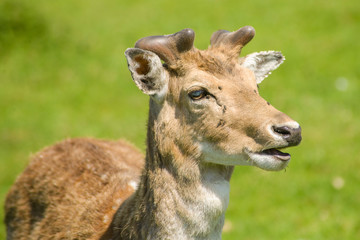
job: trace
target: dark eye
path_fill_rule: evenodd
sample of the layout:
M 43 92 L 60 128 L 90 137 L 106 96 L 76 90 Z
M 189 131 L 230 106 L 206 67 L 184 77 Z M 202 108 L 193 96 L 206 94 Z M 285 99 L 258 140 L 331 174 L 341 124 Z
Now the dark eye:
M 198 100 L 206 96 L 207 94 L 208 93 L 204 90 L 197 90 L 193 91 L 189 93 L 189 97 L 193 100 Z

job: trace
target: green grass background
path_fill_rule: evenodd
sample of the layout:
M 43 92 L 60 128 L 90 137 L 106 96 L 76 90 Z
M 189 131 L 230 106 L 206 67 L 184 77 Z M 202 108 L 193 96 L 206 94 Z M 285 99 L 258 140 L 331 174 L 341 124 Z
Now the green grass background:
M 127 69 L 124 53 L 125 49 L 133 46 L 136 40 L 144 36 L 173 33 L 185 28 L 193 28 L 196 33 L 195 45 L 202 49 L 208 46 L 211 33 L 219 29 L 235 30 L 245 25 L 253 25 L 258 33 L 244 50 L 243 54 L 264 50 L 281 50 L 287 59 L 283 65 L 261 84 L 260 93 L 277 108 L 285 112 L 301 124 L 303 131 L 303 141 L 300 146 L 289 150 L 293 157 L 288 169 L 280 172 L 267 172 L 250 167 L 237 167 L 231 182 L 230 204 L 227 213 L 223 239 L 360 239 L 360 56 L 360 0 L 305 0 L 301 1 L 279 0 L 223 0 L 200 1 L 190 0 L 175 1 L 157 0 L 152 1 L 124 0 L 67 0 L 57 1 L 35 0 L 0 0 L 0 201 L 2 206 L 8 189 L 26 165 L 30 156 L 45 146 L 69 137 L 88 136 L 113 139 L 125 138 L 133 142 L 144 151 L 147 110 L 147 97 L 136 88 Z M 0 239 L 5 239 L 5 226 L 1 222 Z M 1 206 L 0 218 L 5 217 Z

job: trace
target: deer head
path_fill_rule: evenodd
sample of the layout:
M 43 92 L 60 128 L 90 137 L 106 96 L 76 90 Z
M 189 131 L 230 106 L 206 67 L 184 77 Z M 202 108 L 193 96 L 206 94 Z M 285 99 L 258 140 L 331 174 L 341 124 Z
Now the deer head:
M 298 145 L 301 140 L 301 129 L 299 124 L 283 113 L 277 110 L 259 95 L 257 86 L 274 70 L 285 60 L 280 52 L 270 51 L 258 52 L 239 58 L 240 50 L 255 36 L 255 31 L 250 25 L 233 32 L 222 30 L 215 32 L 211 38 L 211 46 L 206 50 L 198 50 L 193 45 L 195 33 L 190 29 L 186 29 L 171 35 L 146 37 L 139 40 L 134 47 L 127 49 L 125 53 L 132 77 L 139 89 L 150 96 L 150 107 L 149 126 L 151 138 L 157 143 L 150 144 L 159 149 L 162 154 L 176 156 L 181 162 L 191 158 L 194 163 L 210 163 L 224 165 L 253 165 L 266 170 L 280 170 L 286 167 L 290 159 L 290 155 L 279 150 L 291 146 Z

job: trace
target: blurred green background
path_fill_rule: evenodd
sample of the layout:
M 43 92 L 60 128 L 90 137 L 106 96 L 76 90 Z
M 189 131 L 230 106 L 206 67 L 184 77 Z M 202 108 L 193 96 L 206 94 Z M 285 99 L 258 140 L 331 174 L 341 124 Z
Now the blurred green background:
M 226 216 L 223 239 L 360 239 L 360 78 L 360 0 L 331 1 L 327 0 L 308 0 L 300 1 L 278 0 L 273 1 L 245 0 L 178 1 L 76 0 L 49 1 L 45 0 L 0 0 L 0 200 L 2 206 L 6 193 L 18 174 L 24 169 L 30 156 L 45 146 L 69 137 L 86 136 L 112 139 L 125 138 L 133 142 L 144 152 L 148 98 L 138 90 L 131 80 L 124 55 L 125 49 L 133 46 L 136 40 L 144 36 L 173 33 L 185 28 L 192 28 L 196 33 L 195 45 L 201 49 L 207 48 L 211 34 L 218 29 L 235 30 L 245 25 L 253 25 L 258 35 L 243 49 L 243 54 L 264 50 L 281 50 L 287 59 L 283 65 L 261 84 L 260 92 L 265 99 L 300 123 L 303 129 L 303 141 L 300 146 L 289 150 L 293 156 L 292 161 L 285 172 L 267 172 L 250 167 L 237 167 L 231 183 L 230 203 Z M 5 239 L 5 226 L 1 222 L 0 239 Z M 1 206 L 0 218 L 5 217 Z

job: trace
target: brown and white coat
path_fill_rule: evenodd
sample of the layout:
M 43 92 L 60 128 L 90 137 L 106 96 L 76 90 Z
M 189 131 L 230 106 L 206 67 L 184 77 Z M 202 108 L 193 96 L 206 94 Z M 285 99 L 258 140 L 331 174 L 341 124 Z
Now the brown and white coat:
M 239 58 L 240 51 L 254 36 L 255 30 L 248 26 L 233 32 L 221 30 L 214 33 L 211 39 L 211 46 L 206 50 L 198 50 L 193 46 L 194 32 L 189 28 L 171 35 L 147 37 L 139 40 L 133 48 L 127 49 L 125 53 L 133 80 L 142 92 L 150 96 L 146 157 L 124 141 L 117 142 L 89 139 L 70 139 L 47 148 L 37 154 L 9 192 L 6 202 L 7 239 L 200 239 L 220 239 L 229 197 L 229 181 L 235 165 L 252 165 L 267 170 L 282 170 L 289 164 L 290 155 L 279 150 L 283 148 L 299 144 L 301 140 L 301 130 L 299 124 L 272 106 L 259 95 L 257 85 L 283 62 L 284 58 L 280 52 L 270 51 L 255 53 Z

